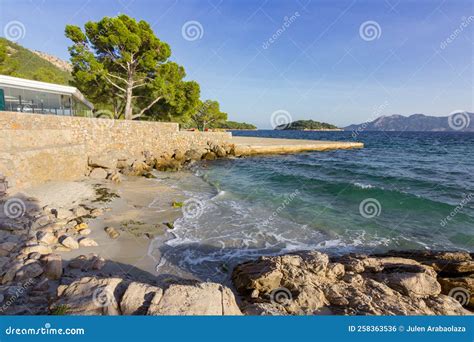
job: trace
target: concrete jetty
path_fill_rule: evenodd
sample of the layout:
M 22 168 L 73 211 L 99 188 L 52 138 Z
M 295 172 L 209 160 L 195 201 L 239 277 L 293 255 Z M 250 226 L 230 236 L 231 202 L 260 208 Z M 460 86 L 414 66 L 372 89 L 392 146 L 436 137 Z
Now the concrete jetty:
M 365 144 L 358 142 L 332 141 L 309 140 L 297 139 L 263 138 L 257 137 L 249 137 L 233 136 L 230 141 L 235 145 L 236 155 L 244 156 L 247 155 L 272 154 L 277 154 L 294 153 L 310 151 L 322 151 L 342 149 L 346 149 L 363 148 Z

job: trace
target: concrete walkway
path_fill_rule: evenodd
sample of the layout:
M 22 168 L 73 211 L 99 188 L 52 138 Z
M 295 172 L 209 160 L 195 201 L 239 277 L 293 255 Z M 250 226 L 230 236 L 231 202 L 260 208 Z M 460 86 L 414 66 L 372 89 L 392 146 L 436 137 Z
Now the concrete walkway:
M 296 139 L 281 139 L 271 138 L 249 137 L 234 137 L 230 140 L 235 146 L 236 155 L 276 154 L 291 153 L 310 151 L 322 151 L 340 149 L 364 148 L 363 143 L 357 142 L 331 141 L 308 140 Z

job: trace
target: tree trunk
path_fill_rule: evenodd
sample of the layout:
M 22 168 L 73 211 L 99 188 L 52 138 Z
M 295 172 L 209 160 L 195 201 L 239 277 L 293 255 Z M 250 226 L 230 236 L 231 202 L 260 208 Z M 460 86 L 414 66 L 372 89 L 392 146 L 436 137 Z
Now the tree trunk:
M 128 74 L 126 86 L 125 91 L 125 107 L 124 111 L 125 119 L 128 120 L 133 120 L 133 116 L 132 97 L 133 93 L 134 77 L 134 70 L 131 65 L 128 65 Z
M 128 120 L 132 120 L 133 118 L 133 114 L 132 109 L 133 111 L 132 104 L 132 87 L 131 83 L 128 83 L 126 87 L 126 91 L 125 96 L 126 100 L 124 113 L 125 115 L 125 119 Z

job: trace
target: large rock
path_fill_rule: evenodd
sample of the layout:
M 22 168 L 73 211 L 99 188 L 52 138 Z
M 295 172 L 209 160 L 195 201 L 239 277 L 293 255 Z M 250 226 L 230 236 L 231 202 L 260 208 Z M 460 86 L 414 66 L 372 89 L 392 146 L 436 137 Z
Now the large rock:
M 120 235 L 120 233 L 113 227 L 105 227 L 104 230 L 108 235 L 111 239 L 117 239 Z
M 101 168 L 95 168 L 90 172 L 89 177 L 90 177 L 94 179 L 106 179 L 108 175 L 107 171 L 105 169 Z
M 241 313 L 230 290 L 219 284 L 213 283 L 203 283 L 195 285 L 171 285 L 160 298 L 159 294 L 154 297 L 149 307 L 148 314 L 151 315 L 240 315 Z
M 56 254 L 50 254 L 45 256 L 41 259 L 44 264 L 45 264 L 44 269 L 44 275 L 48 278 L 54 280 L 60 279 L 61 276 L 63 271 L 62 264 L 62 259 L 60 255 Z
M 66 235 L 64 235 L 59 238 L 59 242 L 65 247 L 69 248 L 70 249 L 77 249 L 79 248 L 79 244 L 78 243 L 75 239 L 70 236 Z
M 56 244 L 58 241 L 57 237 L 53 234 L 49 232 L 41 231 L 37 233 L 37 238 L 38 242 L 43 244 L 48 245 Z M 48 254 L 46 253 L 41 253 L 44 254 Z
M 243 297 L 244 312 L 251 314 L 328 314 L 326 313 L 357 315 L 429 315 L 452 314 L 461 315 L 470 314 L 456 300 L 440 294 L 441 286 L 437 280 L 437 274 L 432 267 L 411 259 L 394 255 L 384 256 L 349 255 L 329 260 L 326 254 L 315 252 L 308 252 L 270 257 L 264 257 L 237 265 L 232 274 L 232 280 L 236 288 Z
M 88 238 L 84 237 L 86 238 L 81 238 L 79 241 L 79 245 L 85 247 L 94 247 L 98 246 L 98 243 L 94 240 L 90 238 Z
M 121 314 L 119 303 L 119 299 L 126 289 L 118 286 L 125 282 L 119 278 L 107 278 L 103 279 L 92 277 L 85 277 L 73 282 L 69 285 L 60 285 L 57 290 L 58 294 L 58 299 L 52 307 L 67 306 L 67 314 L 78 315 L 117 315 Z
M 203 154 L 203 152 L 201 152 L 195 149 L 191 149 L 191 150 L 186 151 L 185 156 L 185 160 L 188 161 L 200 161 Z
M 92 254 L 85 255 L 81 255 L 69 261 L 68 266 L 70 268 L 75 269 L 79 269 L 83 271 L 96 270 L 101 270 L 104 266 L 106 262 L 105 259 L 95 254 L 90 253 Z
M 37 253 L 44 255 L 52 253 L 52 251 L 51 247 L 44 245 L 31 245 L 33 246 L 28 246 L 23 249 L 22 252 L 22 253 L 26 254 Z
M 158 302 L 161 297 L 163 292 L 162 289 L 157 287 L 146 284 L 136 282 L 132 282 L 128 287 L 123 296 L 120 303 L 121 310 L 123 315 L 142 315 L 146 314 L 150 305 L 151 301 L 155 298 Z
M 241 311 L 237 305 L 233 293 L 227 288 L 217 283 L 204 283 L 193 285 L 172 285 L 164 291 L 158 287 L 136 282 L 128 282 L 118 278 L 104 278 L 86 277 L 75 281 L 68 285 L 62 285 L 58 287 L 58 299 L 52 306 L 53 308 L 64 305 L 68 308 L 67 314 L 93 315 L 115 315 L 120 314 L 129 315 L 138 314 L 159 315 L 240 315 Z
M 43 269 L 40 263 L 36 261 L 23 266 L 16 274 L 15 277 L 16 282 L 17 281 L 21 281 L 37 277 L 43 273 Z

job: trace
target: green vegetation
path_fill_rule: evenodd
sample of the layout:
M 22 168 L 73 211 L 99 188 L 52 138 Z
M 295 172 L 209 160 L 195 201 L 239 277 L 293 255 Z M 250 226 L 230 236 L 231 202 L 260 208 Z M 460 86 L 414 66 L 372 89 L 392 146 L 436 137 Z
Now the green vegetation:
M 66 71 L 60 69 L 48 61 L 37 55 L 33 52 L 23 47 L 4 38 L 0 38 L 0 74 L 16 77 L 52 83 L 65 84 L 67 85 L 71 79 L 71 75 Z
M 310 120 L 299 120 L 295 121 L 290 124 L 285 124 L 277 126 L 276 129 L 291 130 L 323 130 L 338 129 L 338 127 L 327 123 Z
M 66 315 L 70 309 L 68 305 L 62 304 L 60 305 L 56 306 L 50 310 L 50 315 L 57 315 L 59 316 Z
M 200 130 L 204 130 L 208 128 L 217 128 L 221 127 L 221 124 L 227 120 L 227 113 L 221 112 L 219 103 L 217 101 L 207 100 L 204 102 L 200 103 L 197 109 L 191 116 L 192 123 Z
M 245 130 L 255 130 L 258 128 L 254 125 L 243 122 L 242 123 L 233 121 L 227 121 L 221 124 L 220 124 L 219 128 L 227 129 L 232 130 L 240 130 L 238 129 Z
M 123 117 L 130 120 L 142 117 L 146 114 L 155 120 L 170 120 L 172 116 L 183 116 L 196 107 L 199 97 L 199 86 L 196 82 L 183 80 L 186 75 L 183 67 L 169 60 L 171 53 L 169 45 L 156 37 L 150 25 L 143 20 L 138 21 L 126 15 L 120 15 L 116 17 L 105 17 L 97 22 L 90 21 L 86 23 L 84 32 L 77 26 L 67 25 L 65 31 L 67 37 L 72 40 L 73 44 L 69 49 L 73 66 L 74 84 L 88 97 L 93 101 L 113 110 L 115 117 Z
M 173 201 L 171 204 L 172 207 L 175 208 L 179 208 L 183 207 L 184 203 L 183 202 Z

